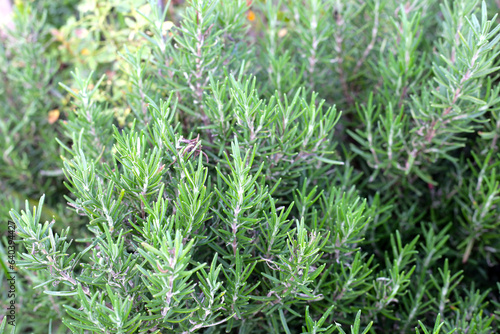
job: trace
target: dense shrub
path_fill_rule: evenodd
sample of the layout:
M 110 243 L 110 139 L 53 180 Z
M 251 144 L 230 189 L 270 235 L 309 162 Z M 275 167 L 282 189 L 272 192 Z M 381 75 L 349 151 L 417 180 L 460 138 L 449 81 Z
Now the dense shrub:
M 10 211 L 20 239 L 18 269 L 28 283 L 24 307 L 34 308 L 16 329 L 43 332 L 108 333 L 236 332 L 241 333 L 492 333 L 498 331 L 499 213 L 498 137 L 500 133 L 498 67 L 500 28 L 497 22 L 495 2 L 419 0 L 401 3 L 390 0 L 349 1 L 319 0 L 293 1 L 193 0 L 184 5 L 133 2 L 123 11 L 111 1 L 102 5 L 107 20 L 93 46 L 75 37 L 76 50 L 87 49 L 71 79 L 63 80 L 64 94 L 72 95 L 75 108 L 67 111 L 55 134 L 50 127 L 35 129 L 58 140 L 45 140 L 60 157 L 43 157 L 38 161 L 63 167 L 69 209 L 86 222 L 87 231 L 65 218 L 76 231 L 41 218 L 44 195 L 36 208 Z M 21 99 L 41 96 L 29 108 L 34 113 L 45 107 L 48 94 L 29 91 Z M 11 75 L 23 87 L 32 87 L 32 77 Z M 79 34 L 69 22 L 66 35 L 61 27 L 56 36 Z M 5 132 L 24 146 L 31 138 Z M 1 125 L 9 129 L 20 121 L 4 118 Z M 105 25 L 118 20 L 116 35 Z M 28 152 L 18 163 L 34 163 Z M 100 75 L 85 74 L 85 64 Z M 40 89 L 50 89 L 50 82 L 42 82 Z M 12 182 L 15 171 L 4 174 Z M 69 56 L 59 51 L 57 60 Z M 46 188 L 48 201 L 53 190 Z

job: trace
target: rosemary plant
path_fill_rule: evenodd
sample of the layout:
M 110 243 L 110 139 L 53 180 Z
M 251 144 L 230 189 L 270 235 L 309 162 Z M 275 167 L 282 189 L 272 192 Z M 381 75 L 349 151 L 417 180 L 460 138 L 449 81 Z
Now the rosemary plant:
M 358 1 L 316 0 L 194 0 L 171 3 L 152 1 L 136 5 L 133 43 L 118 50 L 120 70 L 118 83 L 124 98 L 113 99 L 113 77 L 105 76 L 100 66 L 93 75 L 77 70 L 61 85 L 62 93 L 72 95 L 73 109 L 67 111 L 56 136 L 61 158 L 51 158 L 64 171 L 67 209 L 86 223 L 86 231 L 67 217 L 63 228 L 55 219 L 42 219 L 42 207 L 53 194 L 48 187 L 37 205 L 9 211 L 16 228 L 18 255 L 15 272 L 23 278 L 23 306 L 47 310 L 44 315 L 35 310 L 14 328 L 6 315 L 0 326 L 1 332 L 74 333 L 492 333 L 499 331 L 500 229 L 500 185 L 498 138 L 500 131 L 499 41 L 498 2 L 471 0 Z M 10 75 L 5 82 L 31 86 L 33 77 Z M 34 112 L 43 105 L 44 94 L 29 107 Z M 36 69 L 44 79 L 53 65 Z M 11 129 L 13 120 L 5 118 L 1 127 Z M 17 138 L 14 132 L 7 132 L 8 143 Z M 2 262 L 8 263 L 6 250 L 2 248 Z

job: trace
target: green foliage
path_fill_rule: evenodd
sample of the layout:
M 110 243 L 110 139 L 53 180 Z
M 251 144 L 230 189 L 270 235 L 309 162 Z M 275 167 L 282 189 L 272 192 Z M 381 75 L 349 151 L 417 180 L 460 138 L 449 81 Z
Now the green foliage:
M 0 144 L 3 155 L 0 173 L 2 180 L 0 186 L 3 194 L 8 193 L 11 200 L 16 201 L 25 196 L 38 196 L 45 191 L 56 192 L 61 188 L 53 180 L 57 174 L 59 149 L 54 141 L 55 136 L 59 132 L 48 117 L 49 111 L 56 107 L 58 91 L 54 91 L 53 80 L 59 80 L 56 71 L 57 64 L 51 54 L 51 50 L 47 45 L 49 37 L 44 15 L 36 15 L 28 7 L 15 12 L 15 26 L 8 37 L 0 44 L 0 68 L 2 79 L 0 85 L 2 107 L 1 112 L 0 134 L 3 138 Z M 2 195 L 0 199 L 2 206 L 8 207 L 9 198 Z M 1 215 L 4 220 L 8 217 L 8 212 L 1 211 Z M 39 188 L 28 187 L 29 184 L 38 184 Z
M 2 177 L 10 188 L 24 187 L 20 176 L 36 175 L 37 168 L 61 168 L 67 190 L 57 197 L 58 181 L 23 190 L 26 198 L 45 192 L 36 208 L 19 210 L 13 200 L 5 199 L 19 239 L 18 270 L 24 277 L 17 287 L 36 310 L 26 313 L 15 332 L 130 333 L 427 333 L 492 333 L 498 331 L 498 287 L 491 284 L 498 279 L 500 193 L 498 138 L 500 134 L 498 63 L 500 32 L 494 1 L 410 1 L 404 4 L 392 0 L 346 1 L 239 1 L 191 0 L 184 4 L 157 2 L 81 2 L 78 7 L 81 18 L 67 20 L 54 36 L 66 46 L 58 51 L 41 43 L 26 43 L 21 32 L 34 31 L 48 39 L 47 26 L 28 11 L 18 13 L 17 44 L 10 42 L 0 48 L 2 71 L 7 74 L 4 87 L 24 94 L 2 94 L 7 109 L 1 123 L 6 139 Z M 75 109 L 64 113 L 64 122 L 48 123 L 44 107 L 63 109 L 70 95 Z M 53 68 L 58 61 L 66 61 L 75 55 L 73 75 L 57 69 L 63 91 L 53 86 Z M 45 198 L 55 205 L 62 196 L 71 210 L 52 219 L 43 210 Z M 71 37 L 83 33 L 77 29 L 88 29 L 81 42 Z M 41 122 L 29 132 L 25 129 L 39 117 Z M 27 57 L 32 48 L 44 57 Z M 0 253 L 5 264 L 6 252 L 2 246 Z

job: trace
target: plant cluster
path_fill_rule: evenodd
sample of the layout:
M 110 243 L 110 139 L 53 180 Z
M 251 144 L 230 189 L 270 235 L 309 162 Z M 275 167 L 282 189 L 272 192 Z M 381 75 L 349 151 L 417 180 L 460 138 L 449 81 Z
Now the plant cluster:
M 74 107 L 56 135 L 61 158 L 49 162 L 62 165 L 67 193 L 64 197 L 73 214 L 86 222 L 87 231 L 79 235 L 67 226 L 58 229 L 55 219 L 41 220 L 45 195 L 34 209 L 10 210 L 20 241 L 19 269 L 34 288 L 37 307 L 51 311 L 35 320 L 45 328 L 21 324 L 12 334 L 24 330 L 65 333 L 433 333 L 493 333 L 499 331 L 499 260 L 500 188 L 498 140 L 500 133 L 499 32 L 496 3 L 475 0 L 439 1 L 349 0 L 258 1 L 236 0 L 192 0 L 181 6 L 151 0 L 146 6 L 136 2 L 134 25 L 127 23 L 140 42 L 122 40 L 127 33 L 119 30 L 115 38 L 124 46 L 108 52 L 118 51 L 120 72 L 115 79 L 76 71 L 61 87 L 73 98 Z M 127 81 L 125 94 L 115 99 L 114 91 L 122 86 Z M 115 113 L 110 104 L 131 113 Z M 96 42 L 92 50 L 108 47 Z M 113 0 L 98 8 L 112 8 Z M 101 61 L 94 56 L 89 68 Z

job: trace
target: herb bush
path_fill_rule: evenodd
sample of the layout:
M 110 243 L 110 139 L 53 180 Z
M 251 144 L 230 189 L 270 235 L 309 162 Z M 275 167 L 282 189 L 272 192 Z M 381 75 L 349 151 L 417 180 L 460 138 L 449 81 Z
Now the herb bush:
M 90 333 L 349 333 L 498 333 L 499 225 L 500 202 L 498 136 L 500 132 L 498 69 L 500 27 L 497 23 L 495 2 L 419 0 L 401 3 L 392 0 L 346 1 L 298 1 L 194 0 L 177 7 L 152 1 L 147 8 L 141 46 L 120 51 L 121 76 L 129 83 L 125 101 L 97 98 L 113 92 L 102 88 L 104 78 L 75 72 L 63 87 L 73 97 L 76 108 L 67 114 L 59 139 L 69 208 L 87 222 L 88 231 L 77 234 L 41 219 L 44 195 L 36 208 L 10 211 L 19 239 L 19 270 L 36 292 L 36 302 L 24 301 L 23 307 L 52 310 L 16 327 L 18 331 Z M 118 118 L 106 101 L 131 109 Z M 8 330 L 4 318 L 1 329 Z

